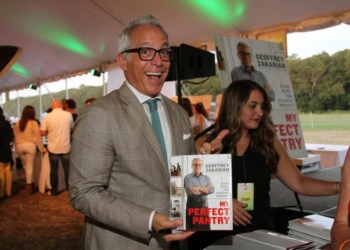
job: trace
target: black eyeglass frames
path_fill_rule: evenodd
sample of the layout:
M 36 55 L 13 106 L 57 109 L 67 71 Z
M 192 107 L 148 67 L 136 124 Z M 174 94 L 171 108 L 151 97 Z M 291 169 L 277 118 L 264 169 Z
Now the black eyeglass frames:
M 249 56 L 252 54 L 249 52 L 241 51 L 237 52 L 242 56 Z
M 145 47 L 141 47 L 139 48 L 135 48 L 126 50 L 122 52 L 122 54 L 127 53 L 138 53 L 140 60 L 146 61 L 150 61 L 153 60 L 157 52 L 159 54 L 162 61 L 168 61 L 172 60 L 173 56 L 173 50 L 169 48 L 164 48 L 157 50 L 153 48 Z

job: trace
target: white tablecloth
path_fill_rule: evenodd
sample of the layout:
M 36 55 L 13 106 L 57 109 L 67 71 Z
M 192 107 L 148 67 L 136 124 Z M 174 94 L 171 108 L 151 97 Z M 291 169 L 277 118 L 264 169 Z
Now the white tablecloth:
M 51 189 L 50 178 L 50 165 L 48 153 L 45 153 L 41 158 L 41 167 L 39 177 L 38 186 L 39 192 L 44 193 L 46 189 Z
M 43 158 L 41 153 L 37 152 L 35 160 L 34 171 L 34 182 L 35 184 L 38 188 L 40 193 L 45 193 L 45 189 L 49 189 L 51 188 L 50 179 L 50 169 L 49 154 L 47 153 L 43 156 Z M 59 161 L 58 177 L 59 177 L 58 191 L 62 191 L 66 188 L 65 181 L 64 173 L 61 161 Z

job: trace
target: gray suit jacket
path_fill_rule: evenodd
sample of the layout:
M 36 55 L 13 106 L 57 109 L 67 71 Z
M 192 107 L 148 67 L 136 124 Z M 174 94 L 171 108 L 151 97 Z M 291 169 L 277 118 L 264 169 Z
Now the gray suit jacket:
M 83 249 L 167 249 L 168 245 L 156 234 L 150 236 L 148 232 L 148 226 L 150 215 L 153 210 L 169 216 L 170 208 L 169 183 L 170 179 L 160 147 L 151 125 L 142 106 L 128 87 L 124 84 L 121 88 L 95 101 L 93 105 L 80 114 L 77 120 L 73 135 L 72 150 L 70 156 L 69 193 L 72 205 L 76 209 L 82 212 L 86 217 L 83 239 Z M 164 106 L 167 113 L 172 139 L 172 155 L 194 154 L 195 152 L 192 136 L 188 137 L 191 132 L 188 116 L 184 109 L 171 100 L 163 96 Z

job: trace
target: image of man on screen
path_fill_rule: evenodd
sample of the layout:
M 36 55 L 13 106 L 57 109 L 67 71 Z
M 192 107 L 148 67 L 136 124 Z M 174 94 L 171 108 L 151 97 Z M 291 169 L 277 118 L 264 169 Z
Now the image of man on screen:
M 251 55 L 251 49 L 246 43 L 242 42 L 238 42 L 236 47 L 237 51 L 237 55 L 241 63 L 241 65 L 232 69 L 231 74 L 232 83 L 239 80 L 251 80 L 257 83 L 264 88 L 268 95 L 271 101 L 275 101 L 275 95 L 274 91 L 272 87 L 269 83 L 266 77 L 262 72 L 257 70 L 252 64 Z
M 200 223 L 198 216 L 194 213 L 195 209 L 208 208 L 208 195 L 214 193 L 214 187 L 209 177 L 209 176 L 202 174 L 202 160 L 199 158 L 194 158 L 192 161 L 192 173 L 186 175 L 184 179 L 184 187 L 186 191 L 188 199 L 186 205 L 186 229 L 193 229 L 210 230 L 210 224 L 204 223 Z M 202 214 L 201 217 L 205 217 Z

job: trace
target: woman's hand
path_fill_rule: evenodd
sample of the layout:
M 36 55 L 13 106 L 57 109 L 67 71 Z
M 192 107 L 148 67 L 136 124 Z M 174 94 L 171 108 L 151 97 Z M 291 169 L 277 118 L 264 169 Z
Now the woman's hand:
M 234 226 L 238 227 L 241 226 L 246 226 L 251 224 L 252 217 L 245 209 L 247 206 L 248 205 L 240 202 L 235 199 L 233 199 L 233 222 Z
M 227 129 L 223 129 L 217 136 L 217 137 L 210 142 L 204 142 L 199 150 L 199 153 L 202 154 L 208 154 L 217 153 L 221 151 L 222 147 L 222 141 L 224 138 L 229 132 L 229 130 Z

